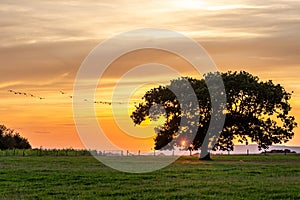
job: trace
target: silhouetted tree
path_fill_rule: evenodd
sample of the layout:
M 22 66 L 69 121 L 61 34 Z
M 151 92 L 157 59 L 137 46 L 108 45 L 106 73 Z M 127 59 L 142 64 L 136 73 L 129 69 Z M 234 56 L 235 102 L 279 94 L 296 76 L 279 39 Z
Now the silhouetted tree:
M 155 138 L 155 149 L 173 149 L 175 146 L 180 147 L 180 143 L 183 139 L 188 142 L 186 148 L 192 145 L 195 150 L 200 148 L 204 141 L 212 115 L 212 107 L 211 96 L 213 100 L 216 94 L 210 94 L 206 83 L 213 84 L 216 77 L 221 76 L 223 80 L 226 92 L 227 99 L 226 104 L 221 112 L 226 114 L 225 123 L 221 134 L 213 149 L 228 150 L 233 150 L 234 146 L 233 141 L 235 139 L 242 143 L 256 142 L 259 149 L 268 149 L 269 145 L 288 142 L 294 135 L 293 130 L 297 125 L 293 116 L 289 115 L 291 108 L 289 102 L 291 95 L 280 84 L 275 84 L 271 81 L 264 82 L 259 80 L 258 76 L 254 76 L 247 72 L 241 71 L 242 72 L 211 73 L 204 75 L 204 79 L 199 80 L 192 78 L 181 78 L 171 81 L 170 85 L 157 87 L 150 90 L 143 96 L 144 102 L 139 104 L 131 116 L 135 124 L 139 124 L 150 116 L 150 120 L 156 120 L 157 116 L 152 118 L 149 114 L 151 106 L 158 104 L 162 105 L 165 111 L 165 122 L 162 126 L 154 128 L 157 134 Z M 190 103 L 190 111 L 186 113 L 182 113 L 181 106 L 177 98 L 169 88 L 180 87 L 185 87 L 185 80 L 188 80 L 198 98 L 199 110 L 192 110 L 196 107 Z M 190 126 L 198 126 L 196 135 L 192 140 L 189 136 Z M 187 124 L 192 125 L 179 128 L 181 120 L 183 117 L 187 120 Z M 196 114 L 199 118 L 199 124 L 192 124 Z M 156 110 L 154 115 L 163 115 L 163 111 Z M 210 159 L 208 152 L 204 152 L 203 157 Z M 220 87 L 217 84 L 212 87 Z M 217 113 L 212 117 L 218 117 Z
M 10 129 L 3 125 L 0 125 L 0 148 L 1 150 L 12 149 L 30 149 L 31 147 L 31 146 L 26 138 L 21 137 L 20 134 L 11 129 Z

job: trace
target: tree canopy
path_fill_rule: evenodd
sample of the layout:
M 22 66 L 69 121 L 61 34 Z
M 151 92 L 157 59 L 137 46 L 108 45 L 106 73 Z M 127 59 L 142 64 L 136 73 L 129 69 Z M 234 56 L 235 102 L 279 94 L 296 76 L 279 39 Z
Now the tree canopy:
M 31 146 L 26 138 L 21 137 L 20 134 L 11 129 L 10 129 L 3 125 L 0 125 L 0 148 L 1 150 L 12 149 L 30 149 L 31 147 Z
M 271 80 L 267 81 L 260 81 L 258 77 L 244 71 L 238 72 L 228 72 L 220 73 L 220 72 L 205 74 L 203 79 L 196 79 L 188 77 L 182 77 L 171 81 L 170 85 L 157 87 L 147 91 L 143 97 L 144 102 L 139 104 L 136 108 L 131 117 L 135 124 L 140 124 L 149 117 L 152 120 L 157 120 L 159 115 L 165 115 L 165 120 L 164 124 L 155 128 L 156 135 L 155 140 L 155 149 L 169 149 L 182 146 L 181 141 L 186 140 L 185 149 L 199 149 L 202 145 L 206 136 L 212 116 L 212 103 L 211 99 L 215 98 L 214 94 L 210 94 L 207 83 L 211 84 L 217 75 L 222 77 L 226 93 L 217 95 L 226 95 L 227 99 L 224 108 L 221 112 L 226 115 L 225 122 L 219 137 L 213 148 L 215 150 L 233 150 L 234 146 L 234 141 L 247 144 L 250 142 L 257 143 L 260 150 L 267 149 L 270 145 L 284 143 L 290 140 L 294 135 L 293 131 L 297 124 L 294 117 L 289 114 L 291 110 L 291 106 L 289 102 L 291 98 L 291 93 L 287 92 L 280 84 L 274 84 Z M 194 107 L 190 103 L 191 107 L 190 112 L 186 113 L 181 112 L 181 105 L 176 96 L 170 89 L 174 84 L 177 86 L 183 85 L 187 79 L 195 92 L 199 106 L 197 111 L 193 110 Z M 199 118 L 198 124 L 193 124 L 192 120 L 186 122 L 198 127 L 195 137 L 189 138 L 189 126 L 180 127 L 181 117 L 192 119 L 196 114 Z M 150 114 L 151 107 L 156 104 L 160 104 L 164 109 L 164 114 L 161 110 Z M 218 88 L 218 85 L 213 86 Z M 214 118 L 218 115 L 213 115 Z

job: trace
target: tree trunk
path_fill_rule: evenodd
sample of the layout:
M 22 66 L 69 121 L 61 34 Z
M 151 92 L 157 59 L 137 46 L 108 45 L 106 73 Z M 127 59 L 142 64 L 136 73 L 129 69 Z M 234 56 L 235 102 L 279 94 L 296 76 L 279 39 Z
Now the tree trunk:
M 210 156 L 210 152 L 202 153 L 201 151 L 200 155 L 199 160 L 212 160 Z

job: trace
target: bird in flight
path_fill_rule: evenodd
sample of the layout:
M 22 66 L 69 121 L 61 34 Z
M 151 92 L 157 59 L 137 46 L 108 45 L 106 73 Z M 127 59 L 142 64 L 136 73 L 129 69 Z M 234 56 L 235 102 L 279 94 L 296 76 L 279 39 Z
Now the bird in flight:
M 16 95 L 23 95 L 29 97 L 42 99 L 46 99 L 43 97 L 39 97 L 34 95 L 30 93 L 23 92 L 17 91 L 15 91 L 11 89 L 10 89 L 7 91 Z
M 28 97 L 36 98 L 40 100 L 42 100 L 46 99 L 46 98 L 34 95 L 35 94 L 23 92 L 17 91 L 10 89 L 7 91 L 16 95 L 22 95 Z M 113 104 L 127 104 L 127 102 L 117 101 L 92 101 L 89 99 L 83 99 L 83 101 L 88 102 L 93 102 L 95 104 L 109 105 L 109 106 Z M 68 95 L 68 93 L 61 90 L 60 89 L 59 93 L 66 96 L 64 97 L 70 98 L 68 99 L 73 99 L 73 95 Z M 136 102 L 133 103 L 136 104 Z

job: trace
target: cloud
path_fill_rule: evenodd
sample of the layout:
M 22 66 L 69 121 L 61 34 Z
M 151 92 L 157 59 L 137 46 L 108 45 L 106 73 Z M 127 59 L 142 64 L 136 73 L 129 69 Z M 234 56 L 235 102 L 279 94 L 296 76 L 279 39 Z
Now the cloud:
M 140 27 L 165 27 L 180 31 L 191 32 L 195 37 L 198 34 L 203 37 L 210 37 L 209 32 L 215 37 L 228 37 L 228 33 L 224 35 L 224 31 L 231 32 L 234 37 L 255 37 L 267 32 L 264 28 L 268 27 L 272 24 L 284 26 L 285 22 L 297 22 L 299 18 L 298 11 L 300 6 L 297 1 L 273 1 L 263 2 L 256 0 L 252 1 L 242 0 L 234 2 L 230 1 L 216 1 L 212 2 L 206 1 L 148 1 L 141 3 L 138 1 L 126 1 L 118 0 L 113 2 L 109 1 L 104 1 L 98 2 L 92 1 L 88 3 L 85 1 L 64 1 L 60 2 L 44 1 L 40 2 L 36 1 L 3 1 L 1 4 L 2 9 L 0 23 L 2 28 L 0 41 L 2 46 L 6 46 L 44 42 L 75 41 L 93 39 L 102 39 L 118 32 Z
M 43 84 L 46 85 L 54 79 L 58 79 L 73 80 L 82 61 L 89 52 L 96 44 L 92 44 L 88 40 L 83 42 L 68 42 L 50 43 L 30 44 L 19 46 L 0 48 L 0 72 L 2 76 L 0 83 L 1 84 L 12 82 L 20 84 L 20 83 L 25 82 L 25 84 L 29 82 L 39 85 Z
M 242 53 L 247 62 L 251 63 L 254 57 L 268 57 L 272 58 L 281 57 L 282 61 L 276 62 L 269 59 L 270 64 L 298 64 L 295 53 L 299 51 L 300 22 L 299 17 L 300 2 L 296 1 L 277 1 L 273 0 L 266 2 L 255 0 L 240 0 L 232 2 L 228 0 L 206 1 L 196 1 L 192 0 L 182 1 L 147 1 L 142 3 L 133 0 L 129 1 L 118 0 L 113 2 L 109 1 L 96 2 L 92 1 L 63 1 L 59 2 L 45 1 L 1 1 L 0 22 L 1 27 L 0 40 L 0 72 L 7 75 L 2 79 L 2 83 L 14 81 L 26 81 L 30 80 L 36 82 L 51 79 L 63 73 L 69 73 L 68 78 L 73 78 L 82 61 L 92 48 L 105 38 L 122 31 L 140 27 L 154 27 L 169 28 L 186 34 L 196 39 L 206 46 L 212 55 L 219 57 L 226 55 L 231 56 Z
M 55 122 L 55 130 L 69 127 L 64 119 L 54 120 L 60 117 L 56 113 L 71 112 L 70 98 L 60 99 L 59 90 L 63 90 L 70 94 L 72 89 L 75 77 L 81 63 L 91 50 L 104 39 L 121 32 L 144 27 L 165 28 L 180 32 L 192 37 L 206 48 L 218 66 L 222 71 L 233 70 L 246 70 L 264 79 L 273 79 L 279 83 L 283 82 L 289 90 L 295 90 L 295 96 L 298 102 L 300 90 L 298 81 L 300 74 L 299 68 L 300 36 L 300 4 L 298 0 L 271 0 L 267 1 L 255 0 L 218 0 L 214 1 L 202 0 L 167 0 L 163 1 L 111 0 L 96 1 L 92 0 L 65 1 L 3 0 L 0 4 L 0 70 L 1 78 L 0 83 L 1 103 L 6 107 L 1 109 L 1 115 L 6 116 L 3 123 L 15 125 L 15 113 L 18 113 L 19 124 L 27 125 L 34 121 L 41 122 L 41 115 L 45 115 L 45 130 Z M 183 62 L 172 56 L 163 53 L 145 52 L 143 54 L 127 55 L 126 59 L 119 58 L 105 74 L 103 88 L 104 96 L 113 88 L 114 84 L 111 80 L 115 81 L 131 67 L 146 62 L 153 61 L 169 65 L 186 74 L 192 74 L 192 70 Z M 48 98 L 44 105 L 41 101 L 33 101 L 29 98 L 22 100 L 18 97 L 8 95 L 6 90 L 11 88 L 27 91 L 38 91 L 37 94 Z M 130 81 L 125 84 L 138 84 L 140 77 L 137 73 L 137 78 Z M 108 55 L 115 47 L 107 48 Z M 71 113 L 66 118 L 71 120 Z M 169 77 L 163 73 L 161 77 Z M 31 126 L 29 130 L 36 131 Z M 53 115 L 49 115 L 50 110 Z
M 53 134 L 49 131 L 35 131 L 32 133 L 39 135 L 48 135 Z
M 22 84 L 22 82 L 18 81 L 14 81 L 12 82 L 8 82 L 0 83 L 0 89 L 10 88 L 10 87 Z
M 74 79 L 76 72 L 84 58 L 94 46 L 104 38 L 116 33 L 133 28 L 149 26 L 167 28 L 182 32 L 196 39 L 206 47 L 218 64 L 225 65 L 238 65 L 238 64 L 259 66 L 264 65 L 299 65 L 296 52 L 299 52 L 299 37 L 300 31 L 298 10 L 300 9 L 300 4 L 296 1 L 270 1 L 266 2 L 241 0 L 233 2 L 226 0 L 210 2 L 206 1 L 154 1 L 141 3 L 137 1 L 123 1 L 119 0 L 114 2 L 106 1 L 85 3 L 85 1 L 65 1 L 59 2 L 45 1 L 41 2 L 33 1 L 5 1 L 1 3 L 0 22 L 2 28 L 0 35 L 0 73 L 8 75 L 3 78 L 1 82 L 22 81 L 46 82 L 63 73 L 69 73 L 69 80 Z M 255 59 L 256 58 L 269 57 L 268 63 L 265 59 Z

